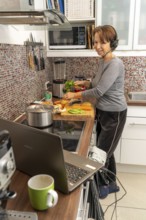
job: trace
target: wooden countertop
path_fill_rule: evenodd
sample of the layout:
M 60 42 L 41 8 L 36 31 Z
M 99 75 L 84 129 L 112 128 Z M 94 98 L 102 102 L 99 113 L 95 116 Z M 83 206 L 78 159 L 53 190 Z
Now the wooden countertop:
M 67 195 L 65 195 L 59 192 L 59 200 L 57 205 L 53 208 L 51 208 L 45 211 L 41 211 L 37 212 L 39 220 L 75 220 L 76 218 L 78 209 L 81 190 L 81 186 L 71 193 Z M 21 172 L 17 171 L 16 171 L 13 177 L 12 178 L 10 186 L 10 190 L 18 192 L 17 193 L 17 195 L 15 199 L 8 200 L 7 206 L 6 208 L 10 210 L 25 211 L 30 211 L 35 212 L 35 210 L 31 207 L 28 196 L 27 187 L 27 182 L 29 178 L 29 176 Z M 78 154 L 82 155 L 87 156 L 88 148 L 90 141 L 91 134 L 94 122 L 94 118 L 90 117 L 81 116 L 73 117 L 56 115 L 55 114 L 54 119 L 59 120 L 81 120 L 86 121 L 86 125 L 84 129 L 82 137 L 80 143 L 80 147 L 78 153 Z
M 136 100 L 138 101 L 130 100 L 130 99 L 126 93 L 125 95 L 128 107 L 129 106 L 146 106 L 146 101 Z
M 146 106 L 146 102 L 144 101 L 127 101 L 127 105 L 130 106 Z

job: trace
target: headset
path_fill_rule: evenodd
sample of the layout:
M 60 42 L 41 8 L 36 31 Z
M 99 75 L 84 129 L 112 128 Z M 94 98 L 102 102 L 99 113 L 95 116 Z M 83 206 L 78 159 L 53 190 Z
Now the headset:
M 117 34 L 117 33 L 114 27 L 110 25 L 108 26 L 110 27 L 114 30 L 115 34 L 114 38 L 112 38 L 114 39 L 110 41 L 110 46 L 113 51 L 118 45 L 119 40 Z
M 110 40 L 110 44 L 111 50 L 109 51 L 113 51 L 118 45 L 119 40 L 118 37 L 117 33 L 114 27 L 110 25 L 104 25 L 102 26 L 98 26 L 102 29 L 103 28 L 111 28 L 113 30 L 114 34 L 113 39 Z M 93 40 L 93 44 L 94 46 L 94 42 Z

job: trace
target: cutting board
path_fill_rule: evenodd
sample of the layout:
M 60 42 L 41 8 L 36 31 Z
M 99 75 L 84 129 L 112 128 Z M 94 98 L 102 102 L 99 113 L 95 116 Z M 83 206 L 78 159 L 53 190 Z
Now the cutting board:
M 77 117 L 81 116 L 94 117 L 95 115 L 94 107 L 89 103 L 89 107 L 87 103 L 87 101 L 85 105 L 85 103 L 80 104 L 76 104 L 72 105 L 73 106 L 67 105 L 65 106 L 66 110 L 66 111 L 61 113 L 61 116 L 76 116 L 74 117 L 79 116 Z M 72 114 L 68 112 L 69 110 L 74 109 L 75 109 L 75 108 L 84 110 L 84 112 L 85 113 L 79 114 Z M 88 110 L 85 110 L 86 108 L 86 104 L 87 104 L 87 106 Z

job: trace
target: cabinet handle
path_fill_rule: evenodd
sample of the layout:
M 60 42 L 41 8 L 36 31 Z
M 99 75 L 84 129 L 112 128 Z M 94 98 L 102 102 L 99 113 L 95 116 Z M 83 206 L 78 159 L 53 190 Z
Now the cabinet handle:
M 129 123 L 130 126 L 146 126 L 146 124 L 133 123 Z

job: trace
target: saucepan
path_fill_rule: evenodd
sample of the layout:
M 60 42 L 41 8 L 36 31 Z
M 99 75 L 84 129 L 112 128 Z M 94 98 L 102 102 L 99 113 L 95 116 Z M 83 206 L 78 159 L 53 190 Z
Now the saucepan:
M 53 106 L 45 107 L 43 105 L 39 104 L 34 104 L 29 106 L 28 106 L 26 110 L 27 119 L 28 123 L 29 126 L 41 128 L 50 126 L 51 124 L 52 126 L 53 120 Z

